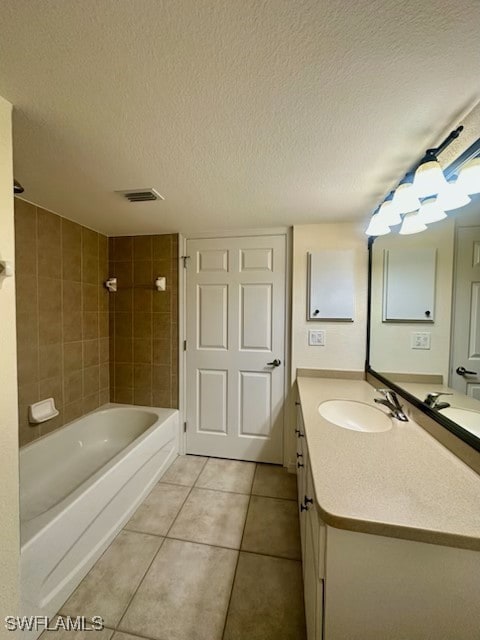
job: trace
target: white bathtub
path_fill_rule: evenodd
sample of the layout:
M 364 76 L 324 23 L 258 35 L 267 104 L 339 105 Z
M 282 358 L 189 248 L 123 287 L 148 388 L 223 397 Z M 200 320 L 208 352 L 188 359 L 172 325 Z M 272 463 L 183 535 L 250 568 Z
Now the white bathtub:
M 179 420 L 177 410 L 109 404 L 23 448 L 20 452 L 21 557 L 21 581 L 22 615 L 53 616 L 72 592 L 178 454 Z

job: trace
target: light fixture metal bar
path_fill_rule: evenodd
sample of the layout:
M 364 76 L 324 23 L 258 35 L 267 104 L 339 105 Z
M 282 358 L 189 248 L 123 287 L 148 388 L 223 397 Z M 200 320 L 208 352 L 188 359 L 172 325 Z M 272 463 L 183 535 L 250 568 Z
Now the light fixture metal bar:
M 432 156 L 436 158 L 441 153 L 455 140 L 459 137 L 465 126 L 460 125 L 447 136 L 441 143 L 438 147 L 434 148 L 427 149 L 426 153 L 425 158 L 431 158 Z

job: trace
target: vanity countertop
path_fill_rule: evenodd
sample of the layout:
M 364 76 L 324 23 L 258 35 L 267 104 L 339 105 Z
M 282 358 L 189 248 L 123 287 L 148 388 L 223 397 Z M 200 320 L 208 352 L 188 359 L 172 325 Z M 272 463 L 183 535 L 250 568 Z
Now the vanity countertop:
M 480 477 L 472 470 L 413 421 L 403 423 L 394 420 L 393 428 L 388 431 L 372 433 L 347 430 L 332 424 L 319 415 L 318 407 L 321 402 L 333 399 L 345 399 L 365 402 L 374 406 L 375 389 L 365 381 L 298 377 L 297 381 L 316 497 L 320 515 L 326 524 L 338 528 L 462 548 L 480 550 Z

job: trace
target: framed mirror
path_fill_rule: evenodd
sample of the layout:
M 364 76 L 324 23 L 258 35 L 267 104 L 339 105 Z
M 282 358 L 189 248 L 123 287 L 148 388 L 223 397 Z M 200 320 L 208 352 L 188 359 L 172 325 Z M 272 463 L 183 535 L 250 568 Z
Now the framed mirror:
M 369 303 L 367 371 L 376 376 L 384 385 L 394 389 L 444 427 L 480 452 L 480 194 L 475 194 L 468 205 L 448 213 L 446 218 L 430 225 L 420 233 L 401 235 L 397 232 L 369 239 Z M 466 162 L 480 156 L 479 139 L 444 171 L 447 178 L 455 176 Z

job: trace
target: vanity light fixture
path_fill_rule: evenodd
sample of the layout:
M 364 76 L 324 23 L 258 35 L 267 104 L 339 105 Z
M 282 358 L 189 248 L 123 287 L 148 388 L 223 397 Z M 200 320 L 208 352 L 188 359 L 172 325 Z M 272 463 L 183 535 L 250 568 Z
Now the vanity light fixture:
M 460 170 L 456 183 L 457 188 L 462 192 L 470 195 L 480 193 L 480 158 L 474 158 L 466 163 Z
M 397 205 L 393 202 L 393 198 L 389 196 L 382 204 L 377 214 L 380 218 L 384 224 L 390 227 L 395 226 L 401 224 L 402 220 L 399 209 L 398 209 Z
M 447 183 L 447 186 L 438 194 L 437 199 L 440 206 L 446 211 L 457 209 L 470 203 L 471 201 L 470 197 L 460 190 L 456 183 Z
M 385 235 L 391 232 L 389 225 L 383 220 L 379 213 L 375 213 L 370 220 L 369 225 L 365 233 L 370 236 L 380 236 Z
M 409 182 L 402 182 L 397 188 L 395 192 L 393 201 L 400 213 L 406 213 L 418 209 L 420 206 L 420 202 L 415 189 L 413 183 Z
M 441 220 L 446 218 L 447 216 L 443 208 L 439 204 L 436 197 L 430 197 L 423 201 L 418 214 L 419 219 L 425 224 L 430 224 Z
M 434 152 L 429 150 L 415 172 L 413 183 L 414 189 L 418 198 L 425 198 L 435 195 L 439 193 L 448 186 L 445 176 Z
M 474 160 L 468 163 L 463 170 L 464 176 L 460 181 L 460 176 L 455 183 L 448 182 L 438 161 L 437 156 L 449 146 L 461 133 L 463 126 L 459 126 L 446 137 L 438 147 L 427 150 L 424 156 L 414 169 L 410 170 L 400 182 L 395 191 L 390 193 L 372 217 L 365 233 L 369 236 L 384 235 L 389 233 L 391 227 L 401 224 L 399 233 L 404 235 L 421 232 L 427 229 L 426 225 L 445 218 L 445 212 L 464 206 L 470 202 L 467 189 L 476 189 L 468 193 L 480 193 L 480 162 Z
M 419 214 L 419 211 L 412 211 L 404 214 L 402 225 L 399 231 L 400 235 L 408 235 L 418 233 L 426 230 L 427 228 L 426 224 L 422 220 Z

